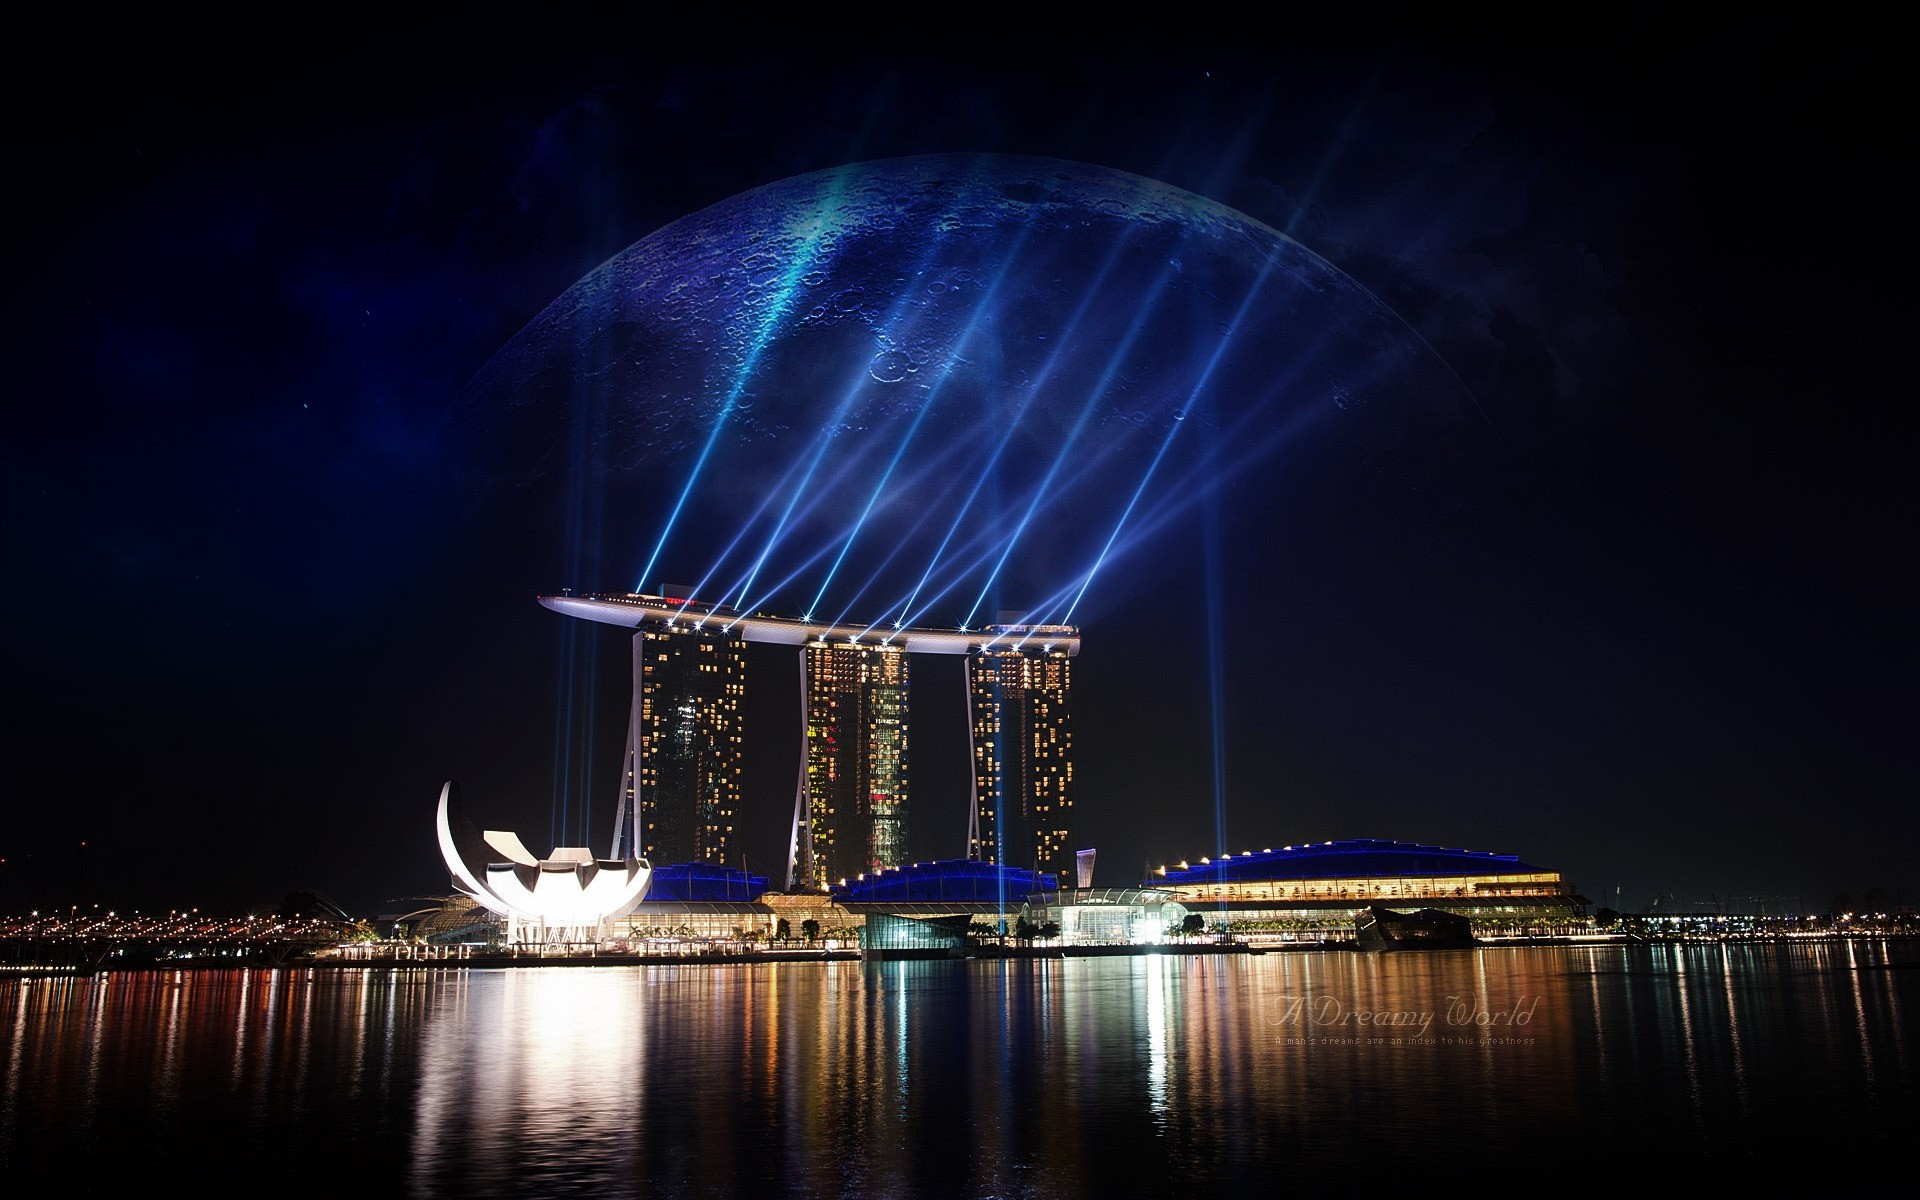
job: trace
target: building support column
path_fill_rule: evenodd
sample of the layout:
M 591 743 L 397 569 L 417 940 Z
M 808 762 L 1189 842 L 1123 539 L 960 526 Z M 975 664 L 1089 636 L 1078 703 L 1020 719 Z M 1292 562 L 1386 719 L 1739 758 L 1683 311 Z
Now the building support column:
M 969 793 L 967 843 L 964 857 L 970 860 L 977 860 L 979 856 L 979 802 L 978 787 L 979 773 L 974 740 L 974 693 L 972 675 L 972 656 L 963 659 L 962 682 L 966 695 L 965 714 L 968 742 Z
M 810 780 L 807 772 L 810 753 L 808 723 L 809 715 L 806 647 L 799 649 L 801 741 L 793 823 L 790 838 L 786 887 L 789 891 L 802 887 L 812 888 L 815 884 Z
M 636 632 L 633 637 L 632 664 L 632 685 L 627 738 L 609 855 L 610 859 L 621 860 L 642 857 L 642 838 L 640 822 L 640 782 L 641 778 L 644 651 L 644 633 Z

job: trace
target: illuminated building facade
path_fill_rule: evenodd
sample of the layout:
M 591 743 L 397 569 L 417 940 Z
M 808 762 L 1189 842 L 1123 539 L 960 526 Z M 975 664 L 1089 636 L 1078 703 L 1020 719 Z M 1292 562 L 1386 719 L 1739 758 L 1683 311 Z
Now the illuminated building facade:
M 930 920 L 963 913 L 986 930 L 1005 935 L 1022 915 L 1055 900 L 1057 883 L 1053 875 L 969 858 L 905 864 L 830 886 L 831 900 L 843 910 L 867 919 L 881 913 L 903 918 Z
M 1564 924 L 1583 914 L 1587 902 L 1558 871 L 1536 868 L 1513 855 L 1376 839 L 1360 839 L 1314 843 L 1221 856 L 1159 868 L 1145 886 L 1170 891 L 1180 902 L 1230 929 L 1286 928 L 1303 923 L 1349 925 L 1356 911 L 1375 904 L 1393 908 L 1431 908 L 1469 918 L 1477 929 Z
M 908 662 L 913 654 L 965 655 L 974 773 L 966 857 L 1045 873 L 1064 884 L 1077 880 L 1076 851 L 1069 843 L 1073 806 L 1069 660 L 1080 650 L 1079 630 L 1070 626 L 1001 623 L 980 630 L 866 626 L 749 614 L 671 594 L 541 595 L 542 606 L 571 617 L 635 630 L 634 708 L 615 843 L 617 854 L 637 827 L 650 857 L 663 862 L 722 860 L 654 836 L 667 832 L 647 798 L 668 795 L 665 768 L 650 774 L 649 762 L 665 762 L 677 748 L 710 746 L 713 754 L 672 760 L 721 764 L 724 780 L 737 780 L 744 643 L 795 647 L 801 655 L 804 747 L 789 845 L 786 886 L 821 892 L 836 882 L 898 866 L 905 860 L 908 823 Z M 699 832 L 724 836 L 729 831 L 739 784 L 730 782 L 710 813 L 681 823 Z M 658 733 L 672 717 L 706 719 L 713 732 L 656 749 Z M 711 779 L 712 766 L 700 765 L 694 774 Z
M 805 818 L 798 836 L 806 841 L 797 885 L 817 891 L 831 883 L 898 866 L 907 859 L 908 799 L 908 655 L 898 646 L 829 643 L 822 638 L 802 649 L 806 711 Z
M 970 858 L 1026 868 L 1069 882 L 1077 880 L 1076 851 L 1070 841 L 1074 801 L 1071 702 L 1071 636 L 1077 644 L 1077 631 L 1067 626 L 998 625 L 986 630 L 995 637 L 972 655 L 968 662 L 969 713 L 975 780 L 969 839 Z
M 584 847 L 557 847 L 544 859 L 531 854 L 515 832 L 494 830 L 480 831 L 466 818 L 454 781 L 444 784 L 436 812 L 437 840 L 456 889 L 505 921 L 507 942 L 597 943 L 606 937 L 609 923 L 635 910 L 648 889 L 653 872 L 647 860 L 631 857 L 598 860 Z
M 736 632 L 665 615 L 641 623 L 632 639 L 632 700 L 612 846 L 613 857 L 634 856 L 670 863 L 727 863 L 740 794 L 743 752 L 742 705 L 745 688 L 745 642 Z

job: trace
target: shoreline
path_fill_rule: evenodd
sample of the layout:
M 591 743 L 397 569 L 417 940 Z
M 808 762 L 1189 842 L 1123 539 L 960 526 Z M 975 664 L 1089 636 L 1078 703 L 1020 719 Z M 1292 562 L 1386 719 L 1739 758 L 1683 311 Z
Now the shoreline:
M 361 957 L 290 958 L 279 962 L 215 957 L 164 959 L 104 965 L 93 971 L 70 965 L 0 966 L 0 978 L 79 978 L 118 973 L 130 974 L 188 970 L 270 969 L 339 971 L 350 970 L 483 970 L 561 967 L 706 966 L 846 962 L 1055 960 L 1092 957 L 1141 957 L 1151 955 L 1235 955 L 1267 953 L 1266 949 L 1237 944 L 1199 944 L 1188 946 L 1156 944 L 1136 946 L 1093 946 L 1029 948 L 997 948 L 958 955 L 909 952 L 884 953 L 869 959 L 858 949 L 677 954 L 610 952 L 555 954 L 496 952 L 432 958 L 388 955 Z M 1302 943 L 1277 949 L 1306 952 L 1354 950 L 1350 943 Z
M 1369 953 L 1350 941 L 1317 942 L 1096 945 L 1053 947 L 978 947 L 962 955 L 933 952 L 885 952 L 871 957 L 851 948 L 674 954 L 619 952 L 550 953 L 490 952 L 427 958 L 424 947 L 411 948 L 419 957 L 401 953 L 347 957 L 262 959 L 210 956 L 101 964 L 93 968 L 72 964 L 0 964 L 0 980 L 88 978 L 101 975 L 214 970 L 504 970 L 552 967 L 716 966 L 797 963 L 932 961 L 961 962 L 1157 956 L 1251 956 L 1278 953 Z M 1750 944 L 1834 943 L 1852 941 L 1915 941 L 1914 935 L 1898 932 L 1748 937 L 1595 938 L 1590 936 L 1487 939 L 1465 949 L 1474 952 L 1512 947 L 1609 947 Z M 1400 949 L 1395 955 L 1450 952 Z M 1888 968 L 1916 964 L 1892 963 L 1873 965 Z

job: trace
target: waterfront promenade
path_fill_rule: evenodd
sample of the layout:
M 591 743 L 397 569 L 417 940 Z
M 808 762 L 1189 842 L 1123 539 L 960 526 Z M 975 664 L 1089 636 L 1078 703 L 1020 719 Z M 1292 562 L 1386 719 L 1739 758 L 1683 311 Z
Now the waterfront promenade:
M 0 976 L 85 974 L 105 971 L 227 969 L 238 967 L 395 968 L 676 965 L 856 961 L 863 957 L 856 936 L 777 941 L 675 937 L 612 944 L 438 944 L 424 940 L 376 936 L 366 922 L 273 916 L 209 917 L 191 909 L 148 914 L 72 909 L 0 918 Z M 1811 918 L 1694 917 L 1665 921 L 1633 916 L 1612 925 L 1538 934 L 1485 931 L 1476 935 L 1482 948 L 1517 946 L 1786 942 L 1920 936 L 1920 920 L 1905 912 L 1870 921 Z M 1136 944 L 1068 944 L 1042 939 L 971 937 L 962 958 L 990 959 L 1338 952 L 1354 951 L 1352 929 L 1330 926 L 1307 931 L 1251 934 L 1211 932 Z

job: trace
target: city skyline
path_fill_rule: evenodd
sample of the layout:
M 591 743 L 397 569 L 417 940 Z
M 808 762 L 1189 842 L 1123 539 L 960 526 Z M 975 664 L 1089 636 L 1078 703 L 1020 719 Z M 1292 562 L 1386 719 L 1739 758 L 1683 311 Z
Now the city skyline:
M 529 596 L 702 576 L 731 544 L 766 610 L 952 625 L 1005 608 L 1067 608 L 1088 642 L 1073 667 L 1074 845 L 1097 847 L 1101 883 L 1218 852 L 1367 837 L 1517 854 L 1626 911 L 1746 897 L 1815 910 L 1873 887 L 1913 904 L 1916 772 L 1904 748 L 1914 661 L 1896 555 L 1914 524 L 1912 489 L 1882 415 L 1903 386 L 1904 195 L 1876 127 L 1895 100 L 1889 79 L 1767 31 L 1607 30 L 1578 45 L 1518 31 L 1312 19 L 1282 48 L 1171 45 L 1083 57 L 1047 51 L 931 54 L 908 67 L 858 54 L 705 54 L 550 27 L 511 40 L 481 30 L 368 44 L 322 30 L 311 62 L 216 57 L 213 19 L 12 17 L 36 65 L 11 77 L 24 211 L 7 300 L 18 364 L 0 447 L 15 805 L 0 845 L 0 909 L 64 902 L 245 911 L 308 887 L 368 914 L 445 882 L 423 821 L 449 777 L 488 826 L 602 848 L 614 817 L 633 690 L 631 640 L 538 610 Z M 777 378 L 718 371 L 702 398 L 733 401 L 729 473 L 695 476 L 709 408 L 603 404 L 592 358 L 630 356 L 625 324 L 563 347 L 585 367 L 556 405 L 471 407 L 468 385 L 579 282 L 657 232 L 759 189 L 853 165 L 954 154 L 1028 156 L 1158 182 L 1298 246 L 1285 299 L 1312 314 L 1312 262 L 1377 299 L 1424 366 L 1449 383 L 1463 418 L 1423 425 L 1356 384 L 1298 429 L 1256 386 L 1318 347 L 1282 305 L 1258 311 L 1265 365 L 1204 396 L 1136 507 L 1158 433 L 1176 419 L 1242 301 L 1194 254 L 1137 254 L 1109 275 L 1085 224 L 1027 241 L 960 281 L 952 240 L 902 238 L 858 295 L 836 284 L 824 318 L 875 322 L 858 361 L 782 357 Z M 773 876 L 786 859 L 801 756 L 799 649 L 747 644 L 742 719 L 779 751 L 742 761 L 728 853 Z M 962 854 L 976 767 L 967 739 L 965 658 L 926 654 L 912 663 L 909 852 L 918 859 Z M 836 417 L 849 376 L 871 390 L 922 388 L 931 362 L 971 373 L 892 463 L 851 417 L 909 421 L 904 405 Z M 1036 300 L 882 344 L 895 300 L 986 296 L 1004 257 Z M 790 498 L 820 569 L 795 577 L 771 534 Z M 979 479 L 978 529 L 1021 539 L 1005 569 L 952 518 Z M 1038 401 L 994 472 L 974 469 L 1009 423 L 991 421 L 1031 394 Z M 1080 427 L 1080 399 L 1124 350 L 1119 392 Z M 1130 343 L 1132 299 L 1164 281 L 1169 304 Z M 895 545 L 907 586 L 857 594 Z M 681 354 L 673 383 L 698 390 L 707 360 Z M 816 460 L 805 434 L 831 426 L 849 434 Z M 891 524 L 849 530 L 871 496 Z M 896 290 L 923 257 L 949 273 Z M 744 260 L 742 289 L 783 285 Z
M 916 858 L 910 840 L 911 659 L 916 655 L 965 656 L 967 690 L 964 719 L 972 779 L 966 800 L 966 857 L 1052 874 L 1064 884 L 1078 877 L 1072 840 L 1073 778 L 1070 660 L 1081 648 L 1080 630 L 1070 625 L 1022 624 L 1020 612 L 1001 611 L 1000 622 L 969 630 L 854 623 L 828 624 L 760 612 L 748 613 L 703 599 L 688 585 L 672 584 L 652 593 L 543 595 L 541 605 L 568 617 L 634 630 L 630 713 L 610 852 L 614 859 L 637 853 L 659 864 L 697 861 L 738 866 L 728 853 L 739 764 L 756 737 L 743 721 L 748 644 L 794 646 L 799 649 L 802 751 L 785 873 L 786 886 L 811 891 L 908 864 Z M 583 835 L 591 842 L 591 817 L 582 814 Z

